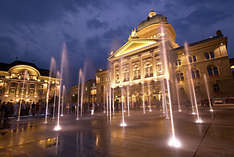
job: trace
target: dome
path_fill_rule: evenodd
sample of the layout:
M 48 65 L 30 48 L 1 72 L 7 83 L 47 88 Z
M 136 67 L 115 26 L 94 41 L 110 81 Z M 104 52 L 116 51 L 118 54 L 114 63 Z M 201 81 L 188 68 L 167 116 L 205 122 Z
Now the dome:
M 164 16 L 160 14 L 158 14 L 152 10 L 151 10 L 146 20 L 143 21 L 138 25 L 137 30 L 138 31 L 143 29 L 144 28 L 153 24 L 159 24 L 161 23 L 168 24 L 167 17 Z

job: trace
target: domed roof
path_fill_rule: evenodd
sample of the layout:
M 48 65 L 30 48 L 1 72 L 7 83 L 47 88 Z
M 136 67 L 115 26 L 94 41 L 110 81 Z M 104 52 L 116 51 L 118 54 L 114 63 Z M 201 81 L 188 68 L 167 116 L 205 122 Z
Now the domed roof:
M 146 20 L 143 21 L 138 25 L 137 30 L 138 31 L 153 24 L 159 24 L 161 23 L 168 24 L 168 22 L 167 17 L 164 16 L 160 14 L 158 14 L 152 10 L 151 10 Z

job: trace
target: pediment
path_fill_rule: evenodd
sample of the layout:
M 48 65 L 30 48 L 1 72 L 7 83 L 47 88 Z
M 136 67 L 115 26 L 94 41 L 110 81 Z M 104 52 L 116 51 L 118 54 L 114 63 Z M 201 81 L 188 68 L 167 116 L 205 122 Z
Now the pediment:
M 140 49 L 150 46 L 156 43 L 156 41 L 154 40 L 144 39 L 146 40 L 140 39 L 132 39 L 134 40 L 130 40 L 115 52 L 114 57 L 118 57 L 134 51 Z

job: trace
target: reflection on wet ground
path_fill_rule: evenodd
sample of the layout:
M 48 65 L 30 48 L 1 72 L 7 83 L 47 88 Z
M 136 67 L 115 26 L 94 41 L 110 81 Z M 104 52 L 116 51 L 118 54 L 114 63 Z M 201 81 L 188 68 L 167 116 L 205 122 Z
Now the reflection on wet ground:
M 164 119 L 159 111 L 155 111 L 144 115 L 140 112 L 136 111 L 131 111 L 131 116 L 126 118 L 128 126 L 125 128 L 120 127 L 121 117 L 117 112 L 111 121 L 104 115 L 98 115 L 90 117 L 86 117 L 79 121 L 76 121 L 74 116 L 67 116 L 63 117 L 61 122 L 62 130 L 54 133 L 53 128 L 56 122 L 52 121 L 47 125 L 43 124 L 41 120 L 18 123 L 13 122 L 11 128 L 3 133 L 4 131 L 0 130 L 0 157 L 61 157 L 86 156 L 90 157 L 115 156 L 119 157 L 128 156 L 140 157 L 145 156 L 149 157 L 164 156 L 183 156 L 187 157 L 192 156 L 234 156 L 233 143 L 234 145 L 234 107 L 225 108 L 216 108 L 213 114 L 207 111 L 201 111 L 201 115 L 205 123 L 199 124 L 194 123 L 195 117 L 188 112 L 179 113 L 175 113 L 175 128 L 177 137 L 182 141 L 182 148 L 177 149 L 169 147 L 167 143 L 171 133 L 170 126 L 170 121 Z

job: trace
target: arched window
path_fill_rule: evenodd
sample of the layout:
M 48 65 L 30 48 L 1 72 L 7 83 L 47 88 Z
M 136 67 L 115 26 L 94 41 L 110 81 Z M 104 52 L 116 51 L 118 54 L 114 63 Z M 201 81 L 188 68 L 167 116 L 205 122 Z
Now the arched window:
M 149 62 L 145 64 L 145 77 L 147 78 L 148 77 L 152 77 L 153 75 L 153 73 L 152 64 Z
M 215 66 L 208 66 L 207 69 L 208 75 L 211 76 L 218 76 L 219 74 L 218 68 Z
M 197 60 L 196 56 L 189 56 L 189 62 L 192 63 L 196 62 Z
M 138 65 L 134 65 L 133 68 L 133 78 L 134 80 L 139 79 L 140 79 L 140 69 Z
M 126 66 L 123 71 L 124 82 L 127 81 L 129 81 L 129 70 L 128 66 Z

